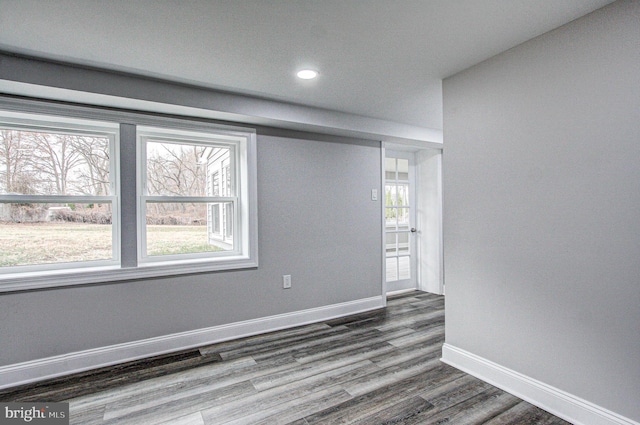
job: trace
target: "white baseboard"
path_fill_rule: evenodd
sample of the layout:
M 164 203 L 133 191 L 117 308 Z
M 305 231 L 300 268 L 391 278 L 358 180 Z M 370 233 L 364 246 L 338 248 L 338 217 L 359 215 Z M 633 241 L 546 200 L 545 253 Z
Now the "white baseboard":
M 402 294 L 416 291 L 419 289 L 415 288 L 410 288 L 406 289 L 403 289 L 390 291 L 385 294 L 388 296 L 400 295 Z
M 443 346 L 442 361 L 452 366 L 506 391 L 551 413 L 576 425 L 640 425 L 640 423 L 615 413 L 578 397 L 507 368 L 459 348 L 445 343 Z
M 190 331 L 76 352 L 0 367 L 0 389 L 38 381 L 139 359 L 234 339 L 318 322 L 384 307 L 384 297 L 377 296 L 369 298 L 272 316 Z

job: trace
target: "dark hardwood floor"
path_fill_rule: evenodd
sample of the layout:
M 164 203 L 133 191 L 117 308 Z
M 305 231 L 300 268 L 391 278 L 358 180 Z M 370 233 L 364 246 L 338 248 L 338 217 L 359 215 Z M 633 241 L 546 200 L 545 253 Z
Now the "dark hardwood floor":
M 479 424 L 496 425 L 519 424 L 569 424 L 564 421 L 511 395 L 439 361 L 444 335 L 444 297 L 418 292 L 411 292 L 390 297 L 387 308 L 335 320 L 218 344 L 101 369 L 27 386 L 0 391 L 0 401 L 66 401 L 70 403 L 71 424 L 212 424 L 287 424 L 302 425 L 325 424 Z

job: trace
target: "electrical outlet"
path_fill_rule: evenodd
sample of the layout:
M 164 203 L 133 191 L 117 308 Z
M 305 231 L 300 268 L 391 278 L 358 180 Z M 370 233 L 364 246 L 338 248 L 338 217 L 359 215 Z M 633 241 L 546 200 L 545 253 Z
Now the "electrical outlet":
M 283 288 L 286 289 L 290 289 L 291 287 L 291 275 L 283 275 Z

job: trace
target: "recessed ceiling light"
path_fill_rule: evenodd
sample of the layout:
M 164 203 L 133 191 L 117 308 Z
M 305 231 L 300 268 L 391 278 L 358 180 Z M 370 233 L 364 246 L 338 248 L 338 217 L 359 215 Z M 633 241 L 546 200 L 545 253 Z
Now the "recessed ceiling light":
M 309 69 L 305 69 L 297 72 L 298 79 L 299 78 L 307 80 L 316 78 L 318 76 L 318 72 L 314 70 Z

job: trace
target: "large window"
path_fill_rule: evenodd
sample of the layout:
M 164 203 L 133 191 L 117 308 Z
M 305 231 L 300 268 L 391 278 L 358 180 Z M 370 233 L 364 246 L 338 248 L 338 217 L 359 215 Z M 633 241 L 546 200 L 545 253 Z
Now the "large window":
M 0 267 L 11 272 L 113 264 L 118 262 L 118 200 L 115 165 L 118 126 L 90 121 L 11 113 L 3 113 L 0 118 Z
M 243 137 L 142 127 L 138 129 L 140 153 L 140 163 L 139 167 L 142 195 L 140 199 L 141 261 L 164 261 L 171 260 L 221 257 L 242 252 L 240 233 L 234 231 L 241 219 L 242 199 L 238 192 L 242 186 L 242 173 L 243 165 L 238 154 L 246 143 Z
M 257 266 L 257 215 L 255 131 L 181 119 L 156 117 L 142 114 L 43 104 L 37 102 L 0 99 L 0 292 L 57 286 L 252 267 Z

